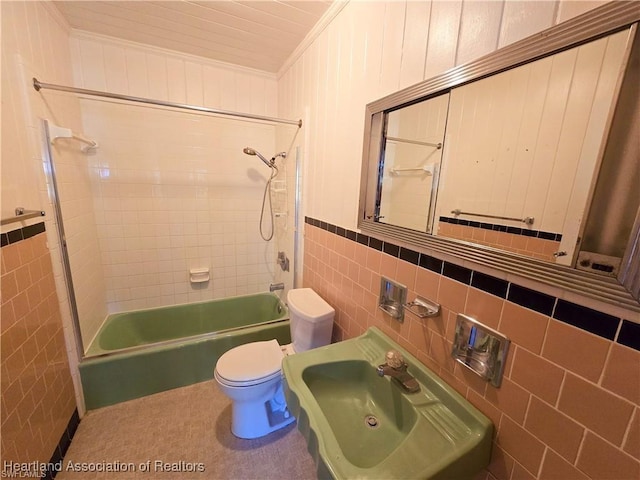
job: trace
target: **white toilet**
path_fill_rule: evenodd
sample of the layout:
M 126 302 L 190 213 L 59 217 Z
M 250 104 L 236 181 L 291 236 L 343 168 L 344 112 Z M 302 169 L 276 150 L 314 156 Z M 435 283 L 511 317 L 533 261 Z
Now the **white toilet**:
M 232 400 L 232 432 L 235 436 L 248 439 L 261 437 L 292 423 L 295 419 L 290 414 L 287 408 L 282 386 L 281 362 L 284 356 L 330 344 L 335 310 L 310 288 L 291 289 L 287 296 L 290 318 L 290 326 L 292 343 L 284 346 L 279 345 L 277 340 L 254 342 L 235 347 L 223 354 L 217 362 L 214 373 L 215 378 L 222 391 Z

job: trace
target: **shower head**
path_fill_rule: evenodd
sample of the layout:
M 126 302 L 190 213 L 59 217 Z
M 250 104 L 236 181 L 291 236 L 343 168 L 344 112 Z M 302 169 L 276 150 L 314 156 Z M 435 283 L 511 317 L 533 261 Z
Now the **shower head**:
M 276 158 L 279 157 L 286 158 L 286 152 L 280 152 L 275 155 L 269 160 L 268 160 L 256 150 L 250 147 L 245 147 L 243 150 L 244 153 L 248 155 L 257 156 L 268 166 L 274 168 Z
M 246 146 L 243 150 L 244 153 L 248 155 L 256 156 L 262 160 L 267 166 L 272 167 L 272 163 L 275 159 L 275 157 L 273 158 L 271 162 L 268 160 L 262 155 L 257 151 L 252 148 Z

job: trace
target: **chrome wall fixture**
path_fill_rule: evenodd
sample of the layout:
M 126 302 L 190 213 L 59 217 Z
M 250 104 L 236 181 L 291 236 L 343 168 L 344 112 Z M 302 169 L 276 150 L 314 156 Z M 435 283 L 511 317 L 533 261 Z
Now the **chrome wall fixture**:
M 407 294 L 408 290 L 406 286 L 382 276 L 380 286 L 380 292 L 378 302 L 378 308 L 399 322 L 403 324 L 405 310 L 421 319 L 439 316 L 441 311 L 441 305 L 418 296 L 412 302 L 407 302 Z
M 407 292 L 407 287 L 383 276 L 381 276 L 380 291 L 378 303 L 378 308 L 385 312 L 400 323 L 404 323 L 404 305 L 406 304 Z
M 45 216 L 45 212 L 38 210 L 27 210 L 23 207 L 15 207 L 15 217 L 10 217 L 4 218 L 0 221 L 0 225 L 4 225 L 29 219 L 42 216 Z
M 455 360 L 498 388 L 501 384 L 508 349 L 511 341 L 500 333 L 482 324 L 475 319 L 459 313 L 457 317 L 455 335 L 452 352 L 452 356 Z
M 439 304 L 419 296 L 417 296 L 414 300 L 405 304 L 404 308 L 411 313 L 421 319 L 426 318 L 439 316 L 441 312 L 441 305 Z

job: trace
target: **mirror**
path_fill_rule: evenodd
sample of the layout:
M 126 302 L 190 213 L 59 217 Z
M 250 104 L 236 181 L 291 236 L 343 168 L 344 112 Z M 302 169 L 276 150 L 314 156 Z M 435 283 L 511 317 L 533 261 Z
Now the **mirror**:
M 378 189 L 376 193 L 375 220 L 416 230 L 432 233 L 432 229 L 437 190 L 449 101 L 449 93 L 389 112 L 385 117 L 386 127 L 383 136 L 384 147 L 380 162 L 382 167 L 379 171 Z
M 601 299 L 599 274 L 616 290 L 614 298 L 625 297 L 628 305 L 638 310 L 637 262 L 630 245 L 638 241 L 639 172 L 637 146 L 611 152 L 611 145 L 621 127 L 633 135 L 628 125 L 638 118 L 637 62 L 640 55 L 635 32 L 640 8 L 606 5 L 548 31 L 375 102 L 367 106 L 359 228 L 366 233 L 388 236 L 421 247 L 469 258 L 490 266 L 513 271 L 566 288 L 565 282 L 554 279 L 567 273 L 582 284 L 568 288 Z M 596 226 L 605 222 L 613 197 L 625 210 L 605 230 Z M 620 180 L 605 182 L 606 172 L 623 171 L 625 179 L 636 179 L 620 187 Z M 605 248 L 600 238 L 616 238 L 618 243 Z

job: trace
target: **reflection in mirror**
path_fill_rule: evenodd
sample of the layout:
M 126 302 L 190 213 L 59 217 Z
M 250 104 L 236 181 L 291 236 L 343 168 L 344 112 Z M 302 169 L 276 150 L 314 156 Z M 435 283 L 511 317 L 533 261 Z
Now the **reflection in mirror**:
M 386 115 L 386 124 L 382 181 L 380 186 L 379 221 L 412 229 L 431 233 L 432 224 L 447 114 L 449 95 L 445 94 L 413 105 L 390 112 Z
M 377 197 L 376 221 L 499 249 L 536 259 L 565 264 L 574 264 L 588 204 L 595 180 L 626 57 L 628 32 L 623 31 L 453 89 L 448 93 L 386 112 Z M 617 274 L 618 261 L 610 273 Z
M 465 240 L 544 260 L 568 264 L 573 262 L 591 189 L 595 178 L 610 116 L 613 109 L 625 55 L 627 32 L 621 32 L 507 71 L 452 90 L 442 182 L 437 211 L 440 222 L 438 234 Z M 476 221 L 466 227 L 449 222 L 455 218 Z

